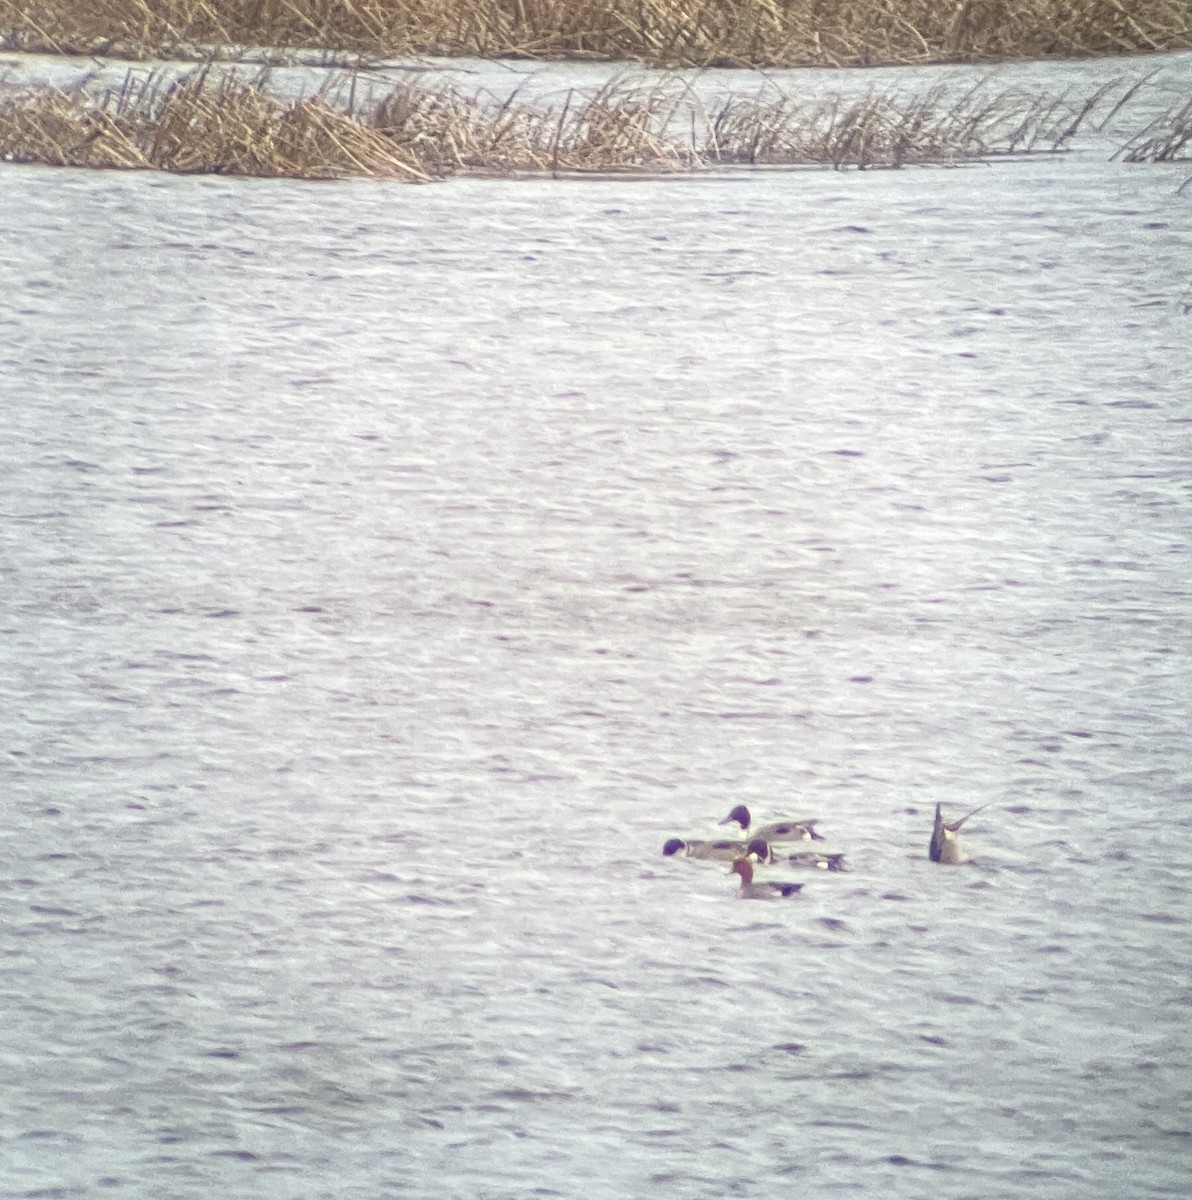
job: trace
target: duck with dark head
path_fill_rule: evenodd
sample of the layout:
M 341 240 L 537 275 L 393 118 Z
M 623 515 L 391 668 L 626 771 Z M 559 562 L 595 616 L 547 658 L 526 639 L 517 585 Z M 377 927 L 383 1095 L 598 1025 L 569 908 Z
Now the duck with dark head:
M 753 824 L 751 814 L 747 806 L 742 804 L 734 807 L 727 817 L 720 821 L 720 825 L 736 823 L 740 828 L 743 836 L 750 838 L 762 838 L 769 842 L 786 842 L 810 840 L 826 840 L 815 829 L 817 821 L 813 819 L 783 820 L 759 826 Z
M 795 895 L 804 888 L 802 883 L 775 880 L 755 881 L 753 865 L 747 858 L 734 861 L 729 872 L 738 876 L 741 880 L 737 895 L 742 899 L 760 899 L 771 900 L 790 897 Z
M 664 845 L 662 850 L 663 856 L 681 855 L 695 859 L 732 861 L 742 856 L 748 849 L 746 842 L 739 840 L 709 840 L 681 839 L 676 837 L 669 839 Z
M 754 838 L 748 843 L 746 857 L 756 858 L 758 863 L 771 865 L 779 863 L 798 868 L 810 868 L 838 872 L 846 871 L 843 853 L 827 853 L 810 850 L 804 850 L 791 853 L 776 853 L 767 841 L 761 838 Z

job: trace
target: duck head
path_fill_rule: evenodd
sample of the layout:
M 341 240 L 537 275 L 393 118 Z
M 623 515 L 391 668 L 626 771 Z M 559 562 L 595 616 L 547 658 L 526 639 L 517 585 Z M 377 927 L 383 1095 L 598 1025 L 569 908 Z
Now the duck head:
M 751 816 L 748 808 L 744 805 L 737 805 L 731 811 L 728 816 L 719 822 L 720 826 L 736 822 L 740 826 L 742 830 L 747 830 L 751 822 Z
M 755 858 L 760 863 L 768 863 L 773 861 L 773 855 L 769 843 L 763 838 L 755 838 L 748 842 L 744 858 Z
M 741 877 L 742 886 L 746 886 L 753 882 L 753 864 L 746 859 L 738 859 L 731 864 L 730 872 Z

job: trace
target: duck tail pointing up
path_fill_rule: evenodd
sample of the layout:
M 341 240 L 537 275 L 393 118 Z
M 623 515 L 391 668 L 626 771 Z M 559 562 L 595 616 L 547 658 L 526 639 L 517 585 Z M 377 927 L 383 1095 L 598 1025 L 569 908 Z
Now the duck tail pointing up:
M 954 831 L 959 829 L 966 821 L 987 807 L 993 802 L 988 802 L 975 809 L 956 821 L 949 824 L 949 828 Z
M 940 862 L 945 840 L 945 829 L 940 802 L 937 802 L 935 813 L 934 826 L 929 847 L 929 859 L 934 862 Z

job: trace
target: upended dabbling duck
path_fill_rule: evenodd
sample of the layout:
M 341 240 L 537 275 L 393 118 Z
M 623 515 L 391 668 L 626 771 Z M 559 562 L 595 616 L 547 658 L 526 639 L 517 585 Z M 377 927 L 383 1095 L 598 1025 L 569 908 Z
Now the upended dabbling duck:
M 929 857 L 931 861 L 955 866 L 966 861 L 958 839 L 958 832 L 964 822 L 988 805 L 981 805 L 956 821 L 944 822 L 940 805 L 937 801 L 935 813 L 934 826 L 929 847 Z
M 784 842 L 814 840 L 825 840 L 822 835 L 815 831 L 816 820 L 783 820 L 760 826 L 752 826 L 752 818 L 749 810 L 744 804 L 735 806 L 726 818 L 718 823 L 722 825 L 737 823 L 744 834 L 751 839 L 760 837 L 768 842 Z

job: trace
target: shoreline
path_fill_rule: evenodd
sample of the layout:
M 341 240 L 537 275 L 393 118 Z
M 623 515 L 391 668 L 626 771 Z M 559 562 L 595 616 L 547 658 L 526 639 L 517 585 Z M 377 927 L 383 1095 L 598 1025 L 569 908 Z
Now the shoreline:
M 1183 0 L 1139 0 L 1127 13 L 1117 0 L 1043 0 L 1019 7 L 1011 0 L 903 0 L 894 12 L 879 0 L 858 0 L 824 10 L 815 0 L 669 0 L 601 0 L 423 0 L 422 4 L 395 6 L 385 0 L 294 0 L 271 11 L 247 2 L 222 5 L 218 14 L 193 0 L 158 0 L 150 9 L 138 0 L 41 0 L 34 4 L 0 0 L 0 48 L 22 52 L 133 59 L 204 55 L 218 47 L 254 47 L 274 53 L 352 57 L 354 66 L 393 57 L 485 58 L 496 61 L 591 62 L 703 68 L 853 68 L 958 64 L 979 65 L 1151 54 L 1192 48 L 1192 11 Z

